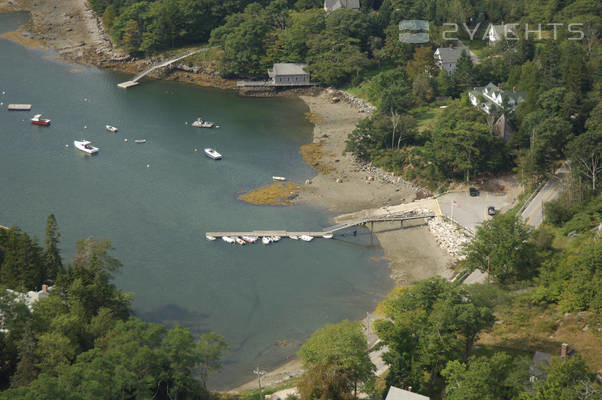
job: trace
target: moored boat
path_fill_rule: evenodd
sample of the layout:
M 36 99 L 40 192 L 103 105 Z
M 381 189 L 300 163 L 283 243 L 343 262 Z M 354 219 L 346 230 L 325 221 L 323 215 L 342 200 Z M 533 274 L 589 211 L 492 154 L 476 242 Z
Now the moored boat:
M 220 160 L 222 157 L 222 155 L 215 150 L 211 148 L 205 148 L 204 151 L 207 156 L 215 160 Z
M 136 139 L 135 142 L 136 143 L 140 144 L 145 143 L 146 143 L 146 139 Z
M 231 244 L 235 242 L 235 239 L 232 238 L 228 236 L 223 236 L 222 239 L 224 241 Z
M 271 239 L 268 237 L 262 237 L 262 243 L 265 245 L 267 245 L 271 243 Z
M 276 242 L 277 242 L 282 238 L 279 236 L 275 235 L 270 237 L 271 241 Z
M 51 120 L 50 119 L 42 118 L 42 114 L 36 114 L 31 120 L 32 123 L 38 125 L 45 126 L 49 126 L 51 122 Z
M 206 234 L 206 239 L 210 241 L 215 241 L 216 239 L 216 237 L 209 235 Z
M 302 240 L 308 242 L 314 239 L 313 238 L 313 237 L 309 235 L 301 235 L 300 238 Z
M 242 246 L 242 245 L 246 245 L 247 243 L 246 241 L 238 237 L 235 238 L 236 243 Z
M 118 130 L 119 129 L 115 127 L 110 125 L 106 125 L 106 130 L 107 130 L 112 133 L 116 133 Z
M 332 233 L 328 233 L 321 236 L 326 239 L 331 239 L 333 238 L 333 234 Z
M 257 237 L 251 236 L 242 236 L 242 239 L 246 241 L 248 243 L 254 243 L 257 239 Z
M 96 154 L 99 150 L 99 148 L 92 146 L 90 141 L 88 141 L 84 139 L 85 140 L 79 141 L 75 141 L 73 142 L 75 147 L 80 150 L 88 154 Z
M 289 235 L 288 237 L 293 240 L 299 240 L 299 237 L 295 235 Z
M 286 177 L 277 176 L 273 176 L 272 179 L 275 181 L 286 181 Z

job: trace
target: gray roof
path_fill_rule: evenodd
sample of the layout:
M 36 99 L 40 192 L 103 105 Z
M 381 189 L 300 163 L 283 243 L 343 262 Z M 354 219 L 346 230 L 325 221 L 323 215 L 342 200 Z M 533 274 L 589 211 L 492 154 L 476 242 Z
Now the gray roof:
M 397 388 L 398 387 L 391 386 L 389 390 L 385 400 L 429 400 L 429 397 L 428 397 L 412 392 Z
M 463 51 L 463 49 L 459 48 L 439 48 L 435 51 L 439 52 L 439 55 L 442 62 L 447 63 L 456 63 L 458 59 L 461 55 Z
M 359 0 L 325 0 L 324 3 L 324 9 L 331 11 L 338 9 L 345 8 L 354 9 L 358 9 L 360 8 L 360 4 Z
M 296 63 L 276 63 L 273 67 L 273 73 L 280 76 L 283 75 L 307 75 L 308 73 L 304 69 L 306 66 L 306 64 Z

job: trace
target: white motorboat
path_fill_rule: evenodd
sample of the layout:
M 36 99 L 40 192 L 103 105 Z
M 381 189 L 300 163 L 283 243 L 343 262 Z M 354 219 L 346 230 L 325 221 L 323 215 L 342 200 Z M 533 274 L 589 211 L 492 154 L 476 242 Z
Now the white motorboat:
M 215 160 L 220 160 L 222 157 L 222 155 L 215 150 L 210 148 L 205 148 L 204 151 L 207 156 Z
M 289 235 L 288 237 L 293 240 L 299 240 L 299 237 L 295 235 Z
M 119 129 L 115 127 L 110 125 L 106 125 L 106 130 L 107 130 L 112 133 L 116 133 L 118 130 Z
M 199 117 L 197 120 L 192 123 L 193 128 L 194 127 L 203 128 L 212 128 L 216 125 L 214 124 L 216 123 L 208 121 L 204 121 Z
M 224 241 L 227 243 L 231 244 L 235 242 L 235 239 L 232 238 L 228 236 L 223 236 L 222 239 Z
M 246 245 L 247 243 L 246 241 L 238 237 L 235 238 L 236 243 L 242 246 L 242 245 Z
M 136 143 L 140 144 L 145 143 L 146 143 L 146 139 L 136 139 L 135 142 Z
M 73 142 L 75 147 L 80 150 L 88 154 L 95 154 L 100 150 L 96 147 L 92 146 L 90 141 L 84 140 L 80 141 L 75 141 Z
M 314 237 L 307 235 L 301 235 L 300 238 L 302 240 L 308 242 L 314 239 L 312 238 Z
M 271 243 L 271 239 L 268 237 L 262 237 L 262 243 L 265 245 L 267 245 Z
M 286 178 L 284 177 L 278 176 L 274 176 L 271 178 L 275 181 L 286 181 Z
M 276 242 L 277 242 L 282 238 L 279 236 L 275 235 L 270 237 L 271 241 Z
M 216 239 L 216 237 L 209 235 L 206 234 L 206 239 L 210 241 L 215 241 Z
M 331 239 L 333 238 L 333 234 L 332 233 L 328 233 L 321 236 L 326 239 Z
M 257 239 L 257 237 L 251 236 L 242 236 L 242 239 L 246 241 L 248 243 L 254 243 Z

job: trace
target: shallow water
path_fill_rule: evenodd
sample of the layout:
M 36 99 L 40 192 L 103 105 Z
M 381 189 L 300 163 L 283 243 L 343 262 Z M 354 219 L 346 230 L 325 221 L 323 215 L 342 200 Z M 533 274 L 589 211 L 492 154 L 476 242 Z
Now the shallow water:
M 270 368 L 291 356 L 312 331 L 329 322 L 363 317 L 391 287 L 388 265 L 369 259 L 383 255 L 380 249 L 368 246 L 370 238 L 365 235 L 343 240 L 285 241 L 269 246 L 258 244 L 242 248 L 204 240 L 204 231 L 267 229 L 317 230 L 329 225 L 329 213 L 311 207 L 270 207 L 249 205 L 236 200 L 237 193 L 270 183 L 272 175 L 281 175 L 300 182 L 314 174 L 297 153 L 300 145 L 311 142 L 311 125 L 303 118 L 307 108 L 301 101 L 281 98 L 260 99 L 240 97 L 233 92 L 196 87 L 172 82 L 146 81 L 134 89 L 122 90 L 115 86 L 129 76 L 57 61 L 51 52 L 26 48 L 0 38 L 0 126 L 0 225 L 16 224 L 42 238 L 46 215 L 55 213 L 62 233 L 62 254 L 66 260 L 73 256 L 75 240 L 90 236 L 110 238 L 124 267 L 117 279 L 118 287 L 134 293 L 134 309 L 144 320 L 183 325 L 198 333 L 213 330 L 225 336 L 232 349 L 224 359 L 224 370 L 213 378 L 212 387 L 223 388 L 250 378 L 254 367 Z M 73 148 L 73 139 L 88 139 L 101 149 L 97 156 L 87 157 Z M 15 29 L 27 16 L 23 14 L 0 14 L 0 32 Z M 200 116 L 221 123 L 220 130 L 202 130 L 184 124 Z M 33 126 L 29 120 L 37 112 L 53 120 L 49 128 Z M 214 147 L 225 156 L 222 161 L 212 161 L 202 154 L 203 147 Z M 32 112 L 7 112 L 7 103 L 32 103 Z M 105 131 L 106 123 L 119 127 L 117 135 Z M 146 144 L 134 144 L 133 139 L 147 139 Z M 279 346 L 275 342 L 285 339 L 289 344 Z

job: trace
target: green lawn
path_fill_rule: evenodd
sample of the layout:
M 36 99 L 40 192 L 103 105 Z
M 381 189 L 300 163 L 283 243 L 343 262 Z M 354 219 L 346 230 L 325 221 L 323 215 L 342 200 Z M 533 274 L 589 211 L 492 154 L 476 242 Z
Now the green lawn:
M 445 110 L 438 107 L 440 106 L 430 107 L 424 106 L 418 108 L 412 109 L 410 113 L 415 118 L 417 122 L 418 130 L 421 133 L 428 129 L 432 128 L 434 123 L 439 115 Z

